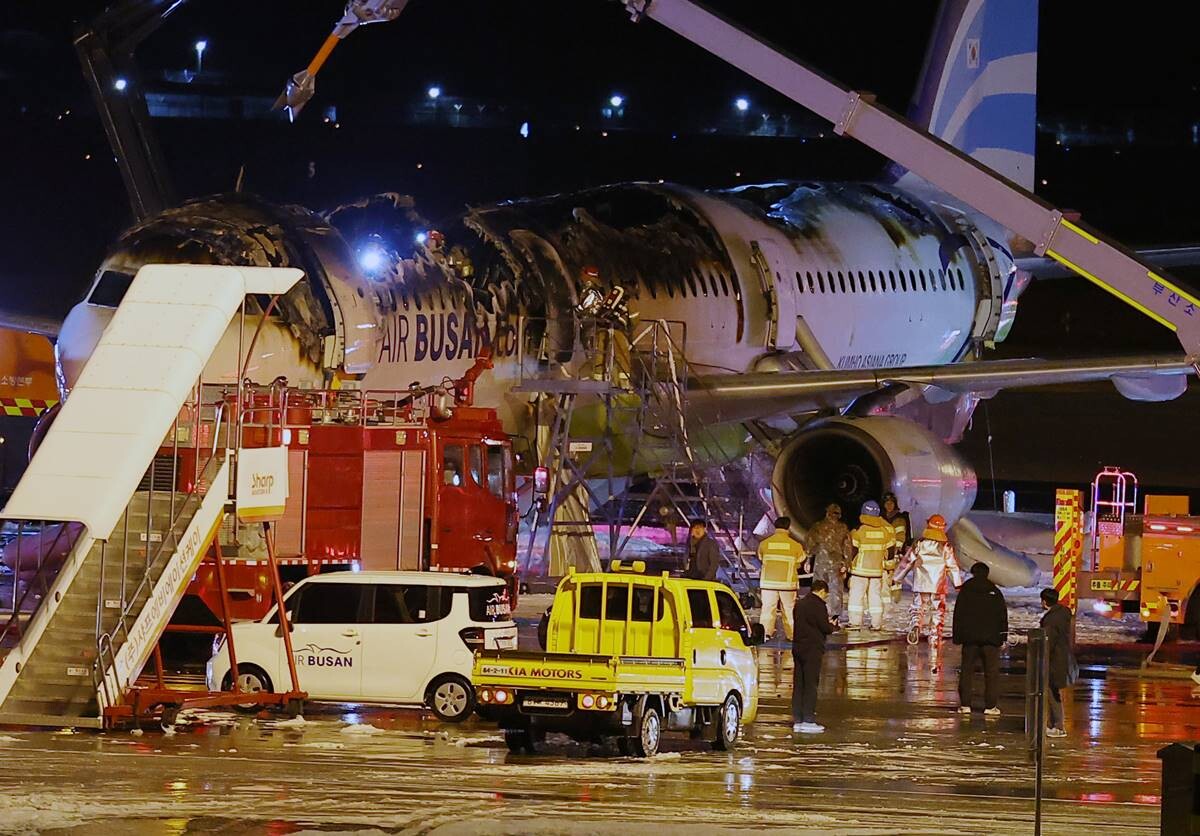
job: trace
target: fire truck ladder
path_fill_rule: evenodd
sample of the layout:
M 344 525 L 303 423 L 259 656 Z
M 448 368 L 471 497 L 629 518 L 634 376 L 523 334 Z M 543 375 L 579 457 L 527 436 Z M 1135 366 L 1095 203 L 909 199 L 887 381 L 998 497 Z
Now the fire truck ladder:
M 874 95 L 850 90 L 717 15 L 693 0 L 622 0 L 634 20 L 648 17 L 832 123 L 835 133 L 853 138 L 1035 245 L 1035 254 L 1048 256 L 1175 332 L 1189 363 L 1200 373 L 1200 301 L 1094 230 L 1067 220 L 1062 212 L 874 101 Z
M 229 494 L 229 464 L 217 443 L 197 454 L 186 489 L 180 491 L 180 456 L 165 470 L 153 466 L 165 436 L 177 453 L 198 427 L 199 377 L 247 294 L 282 294 L 302 276 L 298 270 L 155 264 L 141 268 L 0 518 L 9 536 L 2 559 L 14 572 L 13 591 L 0 619 L 0 723 L 96 727 L 139 674 L 218 528 Z

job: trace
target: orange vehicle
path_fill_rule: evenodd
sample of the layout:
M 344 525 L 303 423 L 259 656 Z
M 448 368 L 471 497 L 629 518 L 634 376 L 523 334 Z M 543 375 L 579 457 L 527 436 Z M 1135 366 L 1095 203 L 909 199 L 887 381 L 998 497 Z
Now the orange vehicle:
M 282 517 L 273 525 L 275 554 L 285 582 L 328 571 L 413 570 L 487 574 L 506 579 L 511 602 L 515 602 L 517 513 L 512 445 L 493 409 L 472 405 L 472 382 L 489 361 L 482 359 L 463 380 L 443 386 L 412 390 L 380 392 L 351 389 L 313 390 L 274 386 L 242 389 L 241 447 L 287 447 L 289 491 Z M 235 539 L 232 519 L 227 517 L 221 539 L 227 550 L 225 572 L 231 595 L 231 614 L 237 618 L 262 618 L 271 604 L 270 579 L 266 569 L 266 547 L 259 525 L 239 525 Z M 197 598 L 215 615 L 223 612 L 214 563 L 201 566 L 175 619 L 189 624 L 205 614 L 194 609 Z M 162 447 L 157 473 L 190 473 L 187 458 L 214 442 L 202 418 L 197 444 Z M 217 399 L 232 406 L 232 391 Z M 170 471 L 172 456 L 178 456 L 181 465 Z
M 1118 468 L 1105 468 L 1092 484 L 1092 524 L 1078 578 L 1078 597 L 1094 600 L 1094 609 L 1103 613 L 1139 612 L 1143 621 L 1158 623 L 1167 612 L 1172 624 L 1200 624 L 1200 517 L 1190 515 L 1188 496 L 1146 495 L 1139 515 L 1137 477 Z

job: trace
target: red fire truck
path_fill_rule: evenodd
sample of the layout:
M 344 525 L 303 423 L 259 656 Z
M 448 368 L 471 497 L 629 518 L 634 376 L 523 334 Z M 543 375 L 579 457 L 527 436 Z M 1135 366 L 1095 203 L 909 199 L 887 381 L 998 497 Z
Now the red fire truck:
M 268 387 L 242 387 L 242 420 L 232 425 L 243 447 L 287 447 L 289 491 L 282 519 L 274 523 L 274 548 L 285 581 L 323 572 L 342 570 L 415 570 L 486 573 L 509 580 L 510 599 L 515 603 L 517 514 L 512 445 L 493 409 L 473 406 L 473 382 L 491 363 L 482 357 L 463 379 L 434 387 L 385 392 L 350 389 L 312 390 L 289 388 L 283 381 Z M 228 516 L 221 538 L 234 618 L 254 618 L 264 616 L 272 602 L 262 525 L 237 523 Z M 196 619 L 196 598 L 214 615 L 223 612 L 214 563 L 204 563 L 193 582 L 176 619 Z M 212 444 L 211 428 L 221 423 L 200 421 L 197 447 Z M 230 410 L 236 402 L 235 392 L 224 392 L 219 400 Z M 175 447 L 181 460 L 191 452 L 186 444 Z

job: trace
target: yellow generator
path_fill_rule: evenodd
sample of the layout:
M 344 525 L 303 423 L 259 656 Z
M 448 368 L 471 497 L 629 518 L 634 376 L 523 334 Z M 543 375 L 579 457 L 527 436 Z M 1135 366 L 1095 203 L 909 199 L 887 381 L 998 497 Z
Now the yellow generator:
M 1186 496 L 1145 496 L 1141 514 L 1137 513 L 1138 487 L 1135 475 L 1107 466 L 1092 484 L 1092 518 L 1078 575 L 1077 594 L 1080 599 L 1093 599 L 1096 611 L 1115 614 L 1137 611 L 1146 622 L 1160 622 L 1169 610 L 1171 623 L 1184 624 L 1200 579 L 1200 517 L 1189 516 L 1189 502 Z M 1199 611 L 1193 614 L 1193 620 L 1200 620 Z

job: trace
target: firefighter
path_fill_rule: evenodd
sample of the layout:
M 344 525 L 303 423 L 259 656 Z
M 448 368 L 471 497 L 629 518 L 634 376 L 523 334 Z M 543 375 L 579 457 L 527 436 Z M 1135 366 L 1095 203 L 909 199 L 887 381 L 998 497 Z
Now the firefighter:
M 930 658 L 931 668 L 935 673 L 940 666 L 940 655 L 946 610 L 946 598 L 950 582 L 956 588 L 962 585 L 963 577 L 954 548 L 947 540 L 945 518 L 936 514 L 931 516 L 921 538 L 916 539 L 906 550 L 893 579 L 898 587 L 909 571 L 913 572 L 912 585 L 913 595 L 910 613 L 908 640 L 909 644 L 917 644 L 928 615 L 929 623 L 927 635 L 931 650 Z
M 869 500 L 863 504 L 860 513 L 860 526 L 851 533 L 851 543 L 854 554 L 850 569 L 848 612 L 851 629 L 862 629 L 865 612 L 869 612 L 870 629 L 877 632 L 883 628 L 883 616 L 882 587 L 884 579 L 884 567 L 892 558 L 895 542 L 893 527 L 881 517 L 879 504 Z
M 760 619 L 767 639 L 773 638 L 778 607 L 782 607 L 784 632 L 789 642 L 793 637 L 793 609 L 796 605 L 798 577 L 807 558 L 804 547 L 790 536 L 791 519 L 787 517 L 780 517 L 774 522 L 775 532 L 761 541 L 758 547 L 758 556 L 761 563 L 760 585 L 762 605 Z
M 843 611 L 844 583 L 850 551 L 848 527 L 841 521 L 842 511 L 838 503 L 830 503 L 825 510 L 825 517 L 809 529 L 805 547 L 811 558 L 814 580 L 824 580 L 829 589 L 826 601 L 830 618 L 837 622 Z

